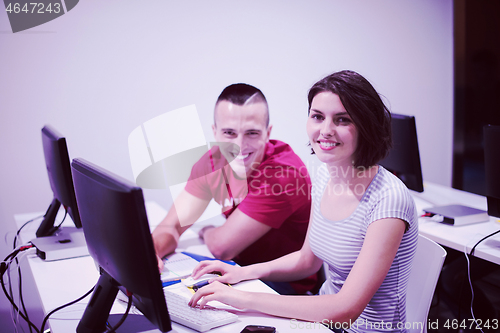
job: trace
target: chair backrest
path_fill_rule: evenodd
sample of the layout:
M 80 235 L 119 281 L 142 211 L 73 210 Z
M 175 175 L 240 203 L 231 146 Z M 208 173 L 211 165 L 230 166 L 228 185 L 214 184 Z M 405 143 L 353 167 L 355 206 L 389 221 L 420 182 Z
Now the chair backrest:
M 406 312 L 407 317 L 406 322 L 407 327 L 412 326 L 408 330 L 409 333 L 426 332 L 427 318 L 435 289 L 446 254 L 445 249 L 435 242 L 422 235 L 419 235 L 417 248 L 413 263 L 412 269 L 410 275 L 407 289 Z

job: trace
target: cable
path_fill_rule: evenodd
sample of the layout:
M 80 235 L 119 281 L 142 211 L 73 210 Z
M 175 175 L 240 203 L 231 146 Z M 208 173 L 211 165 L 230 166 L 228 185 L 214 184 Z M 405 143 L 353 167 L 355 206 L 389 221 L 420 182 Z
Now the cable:
M 458 303 L 458 320 L 460 320 L 461 314 L 460 315 L 461 309 L 461 303 L 462 295 L 463 285 L 465 278 L 465 276 L 460 285 Z M 475 248 L 482 242 L 488 238 L 500 232 L 500 230 L 499 230 L 495 232 L 494 232 L 489 235 L 486 236 L 481 239 L 471 248 L 470 255 L 474 256 Z M 470 272 L 470 266 L 469 259 L 467 255 L 467 250 L 465 245 L 464 249 L 464 253 L 466 257 L 468 265 L 468 271 Z M 473 288 L 471 281 L 470 283 L 471 290 L 473 294 L 473 292 L 472 288 Z M 471 308 L 471 313 L 472 311 L 472 306 Z M 470 277 L 470 273 L 469 274 L 469 279 Z
M 68 213 L 68 211 L 66 207 L 63 208 L 65 208 L 65 212 L 64 216 L 62 220 L 58 226 L 57 225 L 55 230 L 57 231 L 61 226 L 65 220 Z
M 75 300 L 61 306 L 53 310 L 46 315 L 43 320 L 40 331 L 38 332 L 44 332 L 45 325 L 51 315 L 56 312 L 64 308 L 74 304 L 82 300 L 86 297 L 92 293 L 95 288 L 95 286 L 93 286 L 88 292 L 79 298 Z
M 33 333 L 33 329 L 38 333 L 42 332 L 46 322 L 51 314 L 60 309 L 61 309 L 74 303 L 69 303 L 59 308 L 54 310 L 45 317 L 42 325 L 42 329 L 40 332 L 37 328 L 30 320 L 25 305 L 22 292 L 22 279 L 21 268 L 17 256 L 21 252 L 33 247 L 33 245 L 22 246 L 18 249 L 16 249 L 16 244 L 19 237 L 20 233 L 24 227 L 35 220 L 44 217 L 40 215 L 24 223 L 17 231 L 13 241 L 13 250 L 0 264 L 0 281 L 3 290 L 13 309 L 17 313 L 17 317 L 21 316 L 28 324 L 31 333 Z M 15 259 L 18 266 L 19 294 L 19 299 L 22 310 L 15 304 L 10 274 L 10 267 Z M 9 285 L 9 291 L 6 290 L 5 283 L 3 276 L 6 271 L 8 275 Z M 64 222 L 68 213 L 68 211 L 65 206 L 65 213 L 63 218 L 59 225 L 55 229 L 59 229 Z M 16 328 L 18 320 L 16 320 L 13 313 L 12 318 Z M 83 298 L 87 296 L 87 293 Z
M 30 321 L 27 309 L 26 309 L 23 297 L 22 288 L 22 279 L 21 268 L 20 264 L 21 260 L 17 261 L 17 257 L 16 260 L 17 265 L 18 263 L 18 274 L 19 294 L 19 301 L 22 308 L 27 319 Z M 29 326 L 30 332 L 31 333 L 33 332 L 31 326 Z
M 15 302 L 13 290 L 12 286 L 11 269 L 11 265 L 13 260 L 11 258 L 7 272 L 7 277 L 9 282 L 8 289 L 9 293 L 9 297 Z M 15 328 L 16 332 L 18 332 L 19 312 L 19 308 L 17 312 L 15 310 L 12 306 L 10 309 L 10 314 L 12 322 Z
M 40 333 L 37 327 L 22 313 L 13 300 L 12 291 L 10 286 L 11 282 L 10 275 L 10 269 L 9 267 L 12 263 L 16 257 L 18 253 L 26 250 L 33 247 L 33 245 L 29 245 L 25 246 L 22 246 L 18 249 L 15 250 L 8 255 L 0 265 L 0 282 L 2 289 L 13 308 L 28 324 L 31 329 L 31 327 L 36 331 L 34 332 Z M 11 294 L 6 290 L 4 278 L 4 273 L 7 272 L 9 276 L 9 289 L 11 290 Z M 10 259 L 9 263 L 7 261 Z
M 474 292 L 470 274 L 470 263 L 469 258 L 466 251 L 467 251 L 466 246 L 465 244 L 464 250 L 464 254 L 466 258 L 467 262 L 467 275 L 471 291 L 471 299 L 470 308 L 471 314 L 477 329 L 479 326 L 479 330 L 483 333 L 484 333 L 480 326 L 476 325 L 478 324 L 473 311 Z M 479 242 L 476 244 L 477 245 Z
M 22 295 L 22 283 L 21 270 L 18 261 L 16 257 L 16 264 L 18 265 L 19 287 L 19 295 L 21 304 L 24 312 L 29 323 L 30 322 Z M 41 215 L 29 220 L 22 225 L 17 231 L 14 237 L 13 242 L 13 250 L 17 249 L 16 248 L 17 239 L 19 238 L 20 233 L 24 227 L 35 220 L 44 217 Z M 13 256 L 9 263 L 6 263 L 6 266 L 2 266 L 0 273 L 3 274 L 7 268 L 12 262 L 12 261 L 19 251 L 15 252 L 15 251 L 6 258 L 6 261 L 9 256 Z M 13 301 L 13 294 L 11 286 L 10 271 L 9 273 L 9 286 L 10 296 Z M 13 318 L 14 325 L 16 326 L 16 319 Z M 30 332 L 32 332 L 32 326 L 29 324 Z
M 16 249 L 16 244 L 19 237 L 20 233 L 24 227 L 35 220 L 44 217 L 40 215 L 24 223 L 17 231 L 13 241 L 13 250 L 0 264 L 0 282 L 2 286 L 2 289 L 12 306 L 14 312 L 17 313 L 17 317 L 21 316 L 28 324 L 31 333 L 33 333 L 33 329 L 38 333 L 40 332 L 30 319 L 24 302 L 22 290 L 22 279 L 21 268 L 17 256 L 21 252 L 33 247 L 33 245 L 22 246 L 18 249 Z M 10 267 L 15 259 L 18 266 L 19 297 L 20 306 L 22 307 L 22 311 L 15 303 L 10 274 Z M 5 282 L 3 276 L 6 271 L 8 275 L 9 286 L 8 291 L 5 286 Z M 63 218 L 59 225 L 55 229 L 59 229 L 65 220 L 68 212 L 65 206 L 65 213 Z M 12 313 L 13 322 L 15 327 L 17 327 L 18 319 L 15 319 L 14 313 Z M 45 324 L 44 321 L 42 328 Z
M 20 260 L 26 258 L 27 252 L 22 253 L 23 255 L 19 261 L 18 257 L 21 253 L 21 252 L 33 247 L 31 245 L 27 245 L 20 247 L 19 251 L 15 251 L 12 253 L 18 253 L 14 257 L 13 256 L 8 264 L 9 266 L 7 273 L 8 273 L 9 287 L 10 296 L 13 301 L 14 299 L 14 294 L 12 288 L 12 280 L 10 274 L 11 269 L 14 259 L 18 269 L 18 282 L 19 302 L 22 307 L 23 312 L 28 322 L 31 322 L 28 315 L 28 312 L 25 306 L 22 290 L 22 276 L 21 271 Z M 13 323 L 17 331 L 17 324 L 19 320 L 19 316 L 21 312 L 21 309 L 18 308 L 17 312 L 17 316 L 14 317 L 14 313 L 11 313 Z M 30 332 L 33 333 L 31 325 L 29 326 Z
M 10 254 L 8 257 L 12 257 L 10 261 L 7 265 L 7 271 L 9 282 L 9 288 L 10 294 L 6 292 L 2 275 L 1 279 L 2 287 L 8 299 L 13 306 L 11 310 L 11 314 L 14 326 L 15 326 L 17 332 L 17 327 L 20 315 L 29 325 L 30 331 L 32 333 L 32 327 L 37 330 L 35 325 L 31 321 L 28 317 L 27 312 L 24 306 L 24 303 L 22 299 L 22 291 L 20 291 L 20 300 L 22 303 L 24 309 L 24 313 L 15 305 L 14 296 L 12 288 L 12 280 L 10 276 L 11 267 L 10 266 L 13 262 L 15 258 L 17 264 L 19 262 L 14 254 L 21 252 L 33 247 L 31 246 L 24 246 Z M 27 255 L 25 254 L 23 258 Z
M 17 249 L 6 257 L 4 262 L 7 264 L 2 267 L 1 274 L 7 273 L 7 277 L 9 282 L 8 289 L 8 295 L 6 292 L 6 296 L 10 299 L 14 300 L 14 295 L 12 287 L 12 279 L 10 274 L 11 272 L 11 268 L 10 268 L 14 258 L 19 253 L 19 249 Z M 10 311 L 11 317 L 14 327 L 16 327 L 16 332 L 17 330 L 17 323 L 16 318 L 20 317 L 19 316 L 19 312 L 17 313 L 17 317 L 14 308 L 11 308 Z M 8 258 L 10 260 L 7 262 Z
M 464 247 L 464 252 L 467 262 L 467 275 L 471 292 L 472 297 L 471 300 L 471 304 L 470 311 L 471 309 L 471 314 L 477 326 L 477 321 L 475 318 L 473 310 L 473 306 L 474 294 L 473 287 L 470 274 L 470 263 L 469 258 L 467 254 L 467 246 Z M 491 237 L 500 232 L 500 230 L 497 231 L 492 233 L 486 236 L 481 239 L 472 247 L 470 252 L 469 255 L 474 256 L 475 248 L 482 242 L 488 238 Z M 460 288 L 458 306 L 458 320 L 460 321 L 461 298 L 462 298 L 463 283 L 465 279 L 465 276 L 461 284 Z M 481 332 L 483 332 L 480 327 Z
M 132 302 L 132 293 L 127 290 L 128 301 L 126 310 L 125 312 L 117 324 L 108 331 L 105 333 L 112 333 L 116 331 L 123 323 L 127 317 L 131 308 Z
M 472 248 L 470 252 L 470 255 L 474 255 L 475 248 L 483 241 L 490 237 L 491 237 L 496 234 L 500 233 L 500 230 L 496 230 L 498 231 L 491 233 L 491 234 L 484 237 L 475 244 Z
M 13 249 L 17 248 L 16 247 L 16 243 L 20 233 L 23 228 L 28 224 L 34 221 L 35 220 L 43 217 L 43 215 L 38 216 L 26 222 L 17 230 L 16 235 L 14 238 L 13 245 Z
M 13 259 L 12 257 L 9 263 L 8 262 L 7 277 L 9 282 L 8 289 L 10 299 L 12 299 L 15 303 L 14 299 L 14 295 L 12 287 L 11 269 L 12 261 L 13 263 Z M 14 308 L 11 308 L 10 311 L 12 321 L 17 330 L 18 323 L 15 319 L 19 317 L 19 310 L 18 308 L 17 317 Z

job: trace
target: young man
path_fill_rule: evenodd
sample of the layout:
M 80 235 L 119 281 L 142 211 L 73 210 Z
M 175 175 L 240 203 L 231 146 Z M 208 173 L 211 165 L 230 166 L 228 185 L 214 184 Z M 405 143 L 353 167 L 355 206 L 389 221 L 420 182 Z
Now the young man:
M 267 101 L 260 90 L 247 84 L 234 84 L 225 88 L 215 104 L 213 132 L 218 145 L 210 149 L 193 167 L 186 187 L 179 195 L 165 218 L 152 234 L 157 254 L 159 259 L 175 250 L 181 234 L 200 217 L 212 198 L 222 206 L 222 212 L 227 219 L 221 227 L 205 227 L 200 232 L 200 236 L 216 259 L 232 259 L 242 266 L 272 260 L 301 248 L 305 238 L 309 220 L 311 202 L 310 193 L 311 182 L 305 166 L 289 145 L 277 140 L 270 140 L 271 129 Z M 291 282 L 288 290 L 280 289 L 281 293 L 304 293 L 311 290 L 315 287 L 317 279 L 314 275 L 307 279 Z

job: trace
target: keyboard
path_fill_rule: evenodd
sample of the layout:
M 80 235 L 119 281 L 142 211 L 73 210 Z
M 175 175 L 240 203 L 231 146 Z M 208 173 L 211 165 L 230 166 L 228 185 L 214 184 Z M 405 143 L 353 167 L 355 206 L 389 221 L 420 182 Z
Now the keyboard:
M 215 327 L 222 326 L 237 321 L 238 316 L 227 311 L 206 306 L 203 309 L 190 307 L 188 304 L 189 300 L 181 295 L 175 293 L 164 289 L 167 306 L 171 320 L 177 323 L 201 332 L 207 331 Z

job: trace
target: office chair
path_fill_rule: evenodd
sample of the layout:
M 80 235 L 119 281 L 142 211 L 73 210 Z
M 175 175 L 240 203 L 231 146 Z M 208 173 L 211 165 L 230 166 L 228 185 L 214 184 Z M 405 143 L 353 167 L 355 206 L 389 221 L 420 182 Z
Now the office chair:
M 410 333 L 427 333 L 427 318 L 435 289 L 445 258 L 447 254 L 444 248 L 435 242 L 419 234 L 417 248 L 410 275 L 407 289 L 406 312 L 407 318 L 405 322 L 412 326 L 408 331 Z M 415 323 L 422 323 L 421 327 Z

